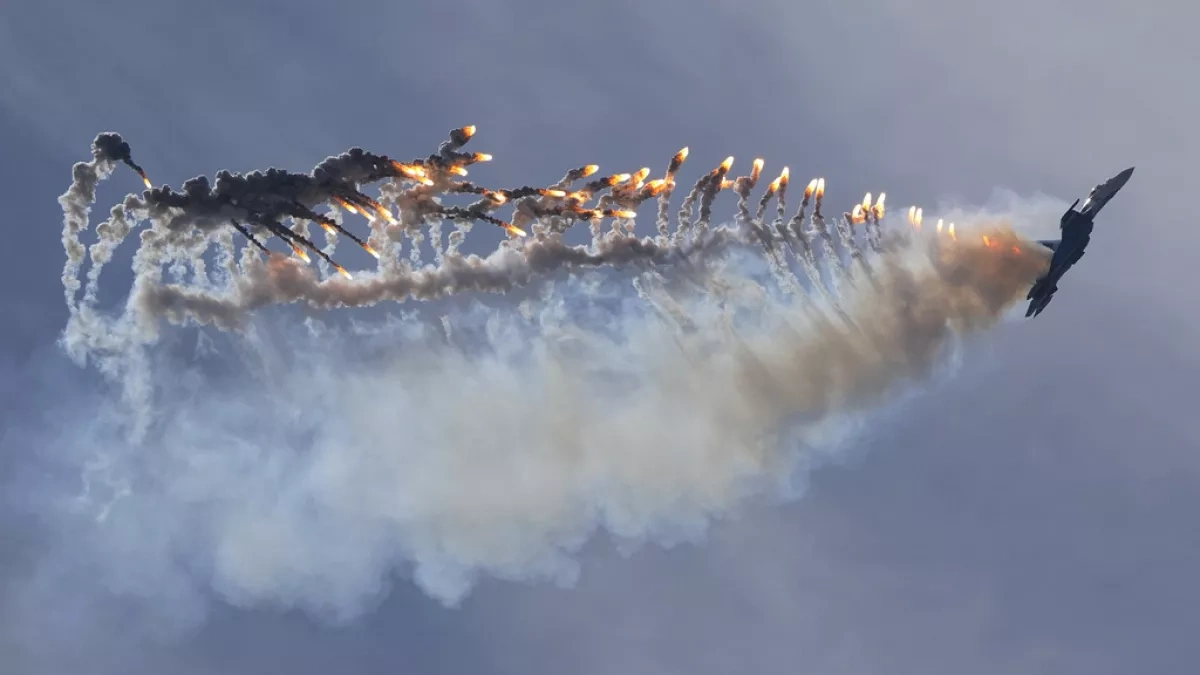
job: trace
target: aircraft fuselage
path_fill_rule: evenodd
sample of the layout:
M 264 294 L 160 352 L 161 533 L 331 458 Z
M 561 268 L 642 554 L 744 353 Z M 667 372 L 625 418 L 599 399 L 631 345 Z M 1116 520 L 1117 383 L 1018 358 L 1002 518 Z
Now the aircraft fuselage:
M 1083 257 L 1094 226 L 1094 217 L 1125 184 L 1135 170 L 1131 167 L 1092 189 L 1082 208 L 1076 211 L 1078 200 L 1064 213 L 1060 221 L 1061 238 L 1057 240 L 1047 240 L 1038 242 L 1054 252 L 1047 273 L 1037 280 L 1026 297 L 1031 301 L 1026 313 L 1026 317 L 1036 316 L 1042 312 L 1058 290 L 1057 283 L 1070 268 Z

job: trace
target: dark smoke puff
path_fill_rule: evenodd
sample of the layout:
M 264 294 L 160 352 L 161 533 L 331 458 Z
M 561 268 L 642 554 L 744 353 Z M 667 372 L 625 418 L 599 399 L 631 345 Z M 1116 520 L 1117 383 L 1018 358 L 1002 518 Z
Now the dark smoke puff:
M 131 146 L 123 140 L 120 134 L 113 132 L 104 132 L 96 136 L 93 142 L 93 156 L 101 160 L 126 162 L 131 161 Z
M 146 203 L 157 211 L 167 208 L 173 208 L 186 209 L 191 205 L 192 200 L 188 195 L 176 192 L 168 186 L 151 190 L 146 193 Z
M 196 200 L 204 200 L 212 197 L 212 192 L 208 177 L 201 175 L 185 181 L 181 187 L 183 192 L 190 198 Z
M 315 167 L 311 177 L 319 182 L 350 183 L 356 184 L 371 183 L 395 174 L 388 160 L 358 147 L 355 147 L 340 155 L 327 158 Z

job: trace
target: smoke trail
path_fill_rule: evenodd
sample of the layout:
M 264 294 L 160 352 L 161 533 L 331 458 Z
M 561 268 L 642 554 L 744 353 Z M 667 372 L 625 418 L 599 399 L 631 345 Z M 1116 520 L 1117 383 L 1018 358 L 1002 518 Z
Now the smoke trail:
M 524 195 L 534 235 L 510 235 L 489 255 L 463 255 L 457 248 L 481 210 L 442 204 L 456 183 L 447 178 L 465 134 L 458 129 L 433 161 L 411 162 L 432 185 L 394 172 L 376 202 L 399 221 L 370 223 L 381 257 L 375 269 L 328 279 L 296 258 L 245 245 L 237 259 L 231 222 L 241 217 L 264 228 L 294 200 L 306 208 L 361 186 L 294 174 L 219 175 L 214 190 L 195 178 L 181 194 L 164 188 L 124 202 L 124 214 L 149 218 L 134 257 L 135 281 L 121 312 L 73 315 L 63 339 L 124 387 L 119 419 L 133 434 L 71 437 L 68 442 L 104 456 L 103 473 L 85 472 L 91 496 L 70 502 L 93 520 L 77 521 L 62 555 L 90 561 L 110 589 L 167 603 L 214 593 L 235 604 L 298 607 L 334 620 L 352 617 L 380 600 L 392 575 L 402 573 L 447 605 L 460 602 L 480 576 L 570 583 L 579 572 L 572 553 L 599 530 L 630 544 L 688 539 L 750 498 L 788 498 L 788 479 L 845 437 L 845 420 L 868 412 L 898 388 L 928 375 L 959 337 L 993 326 L 1045 268 L 1047 255 L 1003 222 L 960 217 L 958 239 L 930 242 L 899 230 L 871 257 L 876 284 L 855 284 L 834 297 L 839 312 L 813 311 L 823 296 L 786 293 L 762 253 L 763 241 L 743 223 L 692 231 L 685 241 L 613 231 L 573 247 L 547 222 L 574 217 L 579 201 L 556 193 Z M 85 223 L 95 181 L 76 167 L 73 188 L 63 198 L 68 257 Z M 205 241 L 218 243 L 217 273 L 205 282 L 164 279 L 163 268 L 198 257 Z M 422 228 L 447 217 L 461 225 L 430 265 L 418 250 Z M 203 362 L 170 353 L 165 344 L 195 330 L 206 336 Z M 324 309 L 369 307 L 392 301 L 387 317 L 344 322 Z M 353 161 L 323 163 L 360 177 L 387 163 L 361 151 Z M 637 180 L 611 196 L 613 206 L 643 194 Z M 301 328 L 286 307 L 301 302 L 310 316 Z M 408 262 L 391 242 L 412 239 Z
M 78 276 L 84 260 L 86 249 L 79 236 L 87 229 L 92 205 L 95 201 L 98 183 L 108 177 L 113 170 L 116 163 L 95 144 L 93 150 L 94 159 L 90 162 L 81 162 L 74 165 L 72 185 L 58 200 L 64 211 L 64 231 L 62 240 L 67 257 L 62 275 L 67 305 L 73 316 L 77 307 L 75 296 L 81 286 Z M 103 134 L 97 138 L 108 136 Z

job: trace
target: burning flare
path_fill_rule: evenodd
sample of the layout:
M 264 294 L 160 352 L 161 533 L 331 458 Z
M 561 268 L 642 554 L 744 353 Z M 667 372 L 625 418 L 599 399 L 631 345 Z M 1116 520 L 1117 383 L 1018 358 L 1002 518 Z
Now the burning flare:
M 789 167 L 785 166 L 781 171 L 780 175 L 769 184 L 768 192 L 772 194 L 779 191 L 781 187 L 788 183 L 790 171 Z
M 645 184 L 645 188 L 650 196 L 657 196 L 667 189 L 669 183 L 664 179 L 654 179 Z
M 850 221 L 855 224 L 859 224 L 865 221 L 864 208 L 863 204 L 856 204 L 853 208 L 850 214 Z
M 306 263 L 311 263 L 311 259 L 307 253 L 299 246 L 292 242 L 288 242 L 293 250 L 294 254 L 301 259 Z
M 682 165 L 686 160 L 689 154 L 689 149 L 686 145 L 674 155 L 668 166 L 667 176 L 670 177 L 680 169 Z

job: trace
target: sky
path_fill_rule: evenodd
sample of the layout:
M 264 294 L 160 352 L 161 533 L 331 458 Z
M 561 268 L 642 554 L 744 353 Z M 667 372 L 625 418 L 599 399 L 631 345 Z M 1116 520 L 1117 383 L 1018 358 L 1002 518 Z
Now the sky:
M 425 155 L 455 126 L 478 124 L 478 143 L 508 175 L 550 182 L 569 166 L 659 167 L 683 144 L 705 168 L 729 154 L 828 178 L 830 200 L 854 201 L 866 190 L 886 189 L 892 204 L 979 204 L 999 188 L 1071 201 L 1128 165 L 1138 171 L 1099 219 L 1088 254 L 1038 321 L 1010 321 L 968 345 L 960 372 L 872 423 L 845 460 L 814 472 L 800 500 L 745 507 L 694 542 L 622 553 L 601 536 L 584 548 L 580 578 L 572 586 L 486 580 L 457 608 L 447 608 L 400 579 L 369 613 L 335 626 L 289 608 L 218 604 L 186 634 L 156 635 L 139 619 L 140 605 L 78 577 L 58 595 L 79 596 L 69 610 L 22 601 L 42 565 L 51 523 L 0 500 L 0 656 L 14 675 L 39 675 L 85 666 L 94 673 L 420 672 L 579 673 L 1176 673 L 1195 669 L 1200 550 L 1193 519 L 1200 503 L 1200 425 L 1192 413 L 1200 322 L 1192 317 L 1193 254 L 1200 239 L 1188 208 L 1200 97 L 1189 84 L 1200 63 L 1191 35 L 1200 8 L 1189 3 L 961 2 L 613 2 L 584 5 L 446 0 L 435 3 L 90 3 L 47 0 L 10 6 L 0 27 L 0 115 L 8 225 L 0 297 L 8 323 L 0 338 L 0 482 L 12 496 L 36 476 L 45 438 L 100 391 L 95 375 L 68 362 L 54 342 L 67 320 L 62 298 L 61 195 L 96 132 L 118 130 L 156 183 L 177 185 L 194 175 L 277 166 L 300 171 L 355 144 L 401 157 Z M 101 189 L 100 209 L 138 186 L 121 170 Z M 108 290 L 128 286 L 128 256 L 105 271 Z

